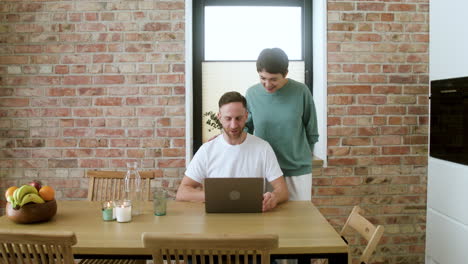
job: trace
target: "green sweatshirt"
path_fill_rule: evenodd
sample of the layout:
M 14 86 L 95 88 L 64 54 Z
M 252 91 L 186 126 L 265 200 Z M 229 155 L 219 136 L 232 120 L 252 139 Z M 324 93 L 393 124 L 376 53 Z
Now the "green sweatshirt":
M 267 141 L 272 147 L 276 155 L 281 168 L 285 176 L 297 176 L 311 173 L 312 167 L 312 156 L 314 145 L 318 140 L 318 136 L 316 113 L 314 103 L 309 89 L 305 84 L 289 79 L 287 84 L 272 94 L 268 93 L 263 86 L 259 83 L 249 88 L 246 93 L 247 105 L 249 112 L 249 118 L 246 125 L 248 132 L 257 136 Z

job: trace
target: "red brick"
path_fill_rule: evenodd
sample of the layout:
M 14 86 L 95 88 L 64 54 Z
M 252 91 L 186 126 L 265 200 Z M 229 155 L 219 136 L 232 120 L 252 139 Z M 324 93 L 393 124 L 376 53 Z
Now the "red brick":
M 408 135 L 403 137 L 403 144 L 408 145 L 417 145 L 422 144 L 427 145 L 428 143 L 428 136 L 410 135 Z
M 105 89 L 103 88 L 80 88 L 78 89 L 79 95 L 84 96 L 95 96 L 104 95 L 105 91 Z
M 107 75 L 109 76 L 98 76 L 94 77 L 94 83 L 97 84 L 123 84 L 125 80 L 124 76 L 120 75 L 115 75 L 111 76 Z
M 350 11 L 354 10 L 354 4 L 350 2 L 329 2 L 328 1 L 327 6 L 328 11 L 334 11 L 332 10 L 341 11 Z
M 27 98 L 0 98 L 0 107 L 24 107 L 29 105 L 29 99 Z
M 138 139 L 111 139 L 110 142 L 110 147 L 139 147 L 140 145 L 140 140 Z
M 328 133 L 326 133 L 330 136 L 348 136 L 355 135 L 356 133 L 356 128 L 350 127 L 328 127 Z
M 101 147 L 108 147 L 108 140 L 106 139 L 92 139 L 82 138 L 81 140 L 80 138 L 79 146 L 82 147 L 94 148 Z
M 127 157 L 132 158 L 144 158 L 145 156 L 145 150 L 141 149 L 130 149 L 126 151 L 127 153 Z
M 65 128 L 67 129 L 63 129 L 63 135 L 66 137 L 88 137 L 93 136 L 93 131 L 87 128 Z
M 385 96 L 358 96 L 358 103 L 361 104 L 373 104 L 378 105 L 385 104 L 387 100 L 387 97 Z
M 76 94 L 76 90 L 73 88 L 51 88 L 47 89 L 47 95 L 50 96 L 75 96 Z
M 362 147 L 358 146 L 351 149 L 350 155 L 355 156 L 368 156 L 372 155 L 372 156 L 376 155 L 380 155 L 380 148 L 376 147 Z
M 27 64 L 29 59 L 28 58 L 27 56 L 0 56 L 0 60 L 2 63 L 3 64 Z
M 153 135 L 153 129 L 129 129 L 128 132 L 128 136 L 131 137 L 152 137 Z
M 101 136 L 116 137 L 120 136 L 120 137 L 125 135 L 125 130 L 123 129 L 109 129 L 97 128 L 95 134 L 97 136 Z
M 397 165 L 401 163 L 401 159 L 400 157 L 388 156 L 382 156 L 380 157 L 376 157 L 374 158 L 375 164 L 380 165 Z
M 185 167 L 185 159 L 162 159 L 158 161 L 158 167 L 161 168 L 181 168 Z
M 369 94 L 371 91 L 371 86 L 363 85 L 339 85 L 335 86 L 329 86 L 328 90 L 329 94 Z
M 384 146 L 382 149 L 382 154 L 385 155 L 405 155 L 410 153 L 410 147 L 406 146 Z
M 65 157 L 93 157 L 93 150 L 91 149 L 68 149 L 62 151 L 62 156 Z
M 402 106 L 379 106 L 378 109 L 378 114 L 387 115 L 401 115 L 406 114 L 406 108 Z
M 118 97 L 105 97 L 103 98 L 96 98 L 94 104 L 94 105 L 99 106 L 118 106 L 122 105 L 122 98 Z
M 77 145 L 77 140 L 75 139 L 47 139 L 46 142 L 46 146 L 49 147 L 76 147 Z
M 164 112 L 164 108 L 162 107 L 147 107 L 145 108 L 138 108 L 137 111 L 137 115 L 140 116 L 163 116 Z
M 123 150 L 119 149 L 96 149 L 95 152 L 95 156 L 98 157 L 123 157 Z
M 158 128 L 157 131 L 157 136 L 166 137 L 181 137 L 185 136 L 185 128 Z
M 350 152 L 350 147 L 337 147 L 329 146 L 328 149 L 328 155 L 333 156 L 348 156 Z
M 402 144 L 402 140 L 401 136 L 381 136 L 379 137 L 374 137 L 373 140 L 373 144 L 376 145 L 398 145 Z
M 341 118 L 339 117 L 328 117 L 327 120 L 327 125 L 330 126 L 334 126 L 341 125 Z
M 348 114 L 353 115 L 374 115 L 376 112 L 376 107 L 372 106 L 352 106 L 348 107 Z
M 79 162 L 79 167 L 82 168 L 103 168 L 108 167 L 108 161 L 102 159 L 98 159 L 95 158 L 91 159 L 80 159 Z
M 93 108 L 85 108 L 81 109 L 74 109 L 73 112 L 73 116 L 82 117 L 91 117 L 102 116 L 102 111 L 101 109 Z
M 179 139 L 175 138 L 177 139 L 172 139 L 171 142 L 172 142 L 171 146 L 173 147 L 177 147 L 175 148 L 180 147 L 178 148 L 182 147 L 185 147 L 185 139 Z
M 401 125 L 402 123 L 402 117 L 400 116 L 390 116 L 388 119 L 388 124 L 391 125 Z
M 355 165 L 357 164 L 357 160 L 354 158 L 329 158 L 328 163 L 331 166 L 346 166 Z
M 47 166 L 47 160 L 43 159 L 22 159 L 17 161 L 16 166 L 18 168 L 46 168 Z
M 185 157 L 185 149 L 179 148 L 165 148 L 167 149 L 163 149 L 162 152 L 163 157 Z
M 63 82 L 63 84 L 68 85 L 80 85 L 91 84 L 92 82 L 92 80 L 90 76 L 65 76 Z
M 361 184 L 362 178 L 360 177 L 334 177 L 332 180 L 332 185 L 339 186 L 355 186 Z
M 78 166 L 78 160 L 76 159 L 49 159 L 48 162 L 48 167 L 51 168 L 77 168 Z
M 357 10 L 368 11 L 383 11 L 385 7 L 385 4 L 383 3 L 357 3 Z
M 363 146 L 370 145 L 371 141 L 372 140 L 368 137 L 346 137 L 348 138 L 344 138 L 342 144 L 346 146 Z
M 388 11 L 395 11 L 408 12 L 412 12 L 416 11 L 416 5 L 414 4 L 389 4 L 388 7 Z

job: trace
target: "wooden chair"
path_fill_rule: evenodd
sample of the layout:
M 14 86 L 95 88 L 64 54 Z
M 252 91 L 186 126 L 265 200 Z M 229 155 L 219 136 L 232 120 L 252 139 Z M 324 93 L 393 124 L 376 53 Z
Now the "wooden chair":
M 344 240 L 348 243 L 346 239 L 344 238 L 344 234 L 351 228 L 358 232 L 362 236 L 367 240 L 367 244 L 359 259 L 359 263 L 368 264 L 370 257 L 375 250 L 384 232 L 384 227 L 381 225 L 375 226 L 369 221 L 360 214 L 362 210 L 359 206 L 354 206 L 354 207 L 340 233 L 340 234 Z M 351 258 L 349 258 L 349 263 L 351 263 Z
M 124 198 L 124 194 L 123 189 L 126 172 L 122 171 L 98 171 L 90 170 L 86 172 L 89 178 L 88 197 L 88 201 L 96 201 L 119 200 Z M 154 177 L 154 173 L 151 171 L 141 171 L 139 173 L 141 177 L 142 196 L 144 200 L 150 200 L 150 194 L 151 196 L 150 187 L 150 182 Z
M 165 264 L 164 260 L 174 259 L 175 264 L 180 264 L 182 259 L 186 263 L 190 263 L 197 264 L 198 262 L 212 264 L 232 263 L 239 264 L 257 264 L 257 256 L 262 264 L 270 264 L 270 251 L 278 247 L 278 235 L 252 235 L 218 234 L 183 234 L 161 233 L 143 233 L 142 238 L 145 247 L 151 250 L 154 264 Z
M 98 201 L 119 200 L 124 198 L 124 193 L 123 189 L 126 172 L 122 171 L 98 171 L 90 170 L 86 172 L 89 178 L 88 193 L 88 201 Z M 122 264 L 138 264 L 145 263 L 145 260 L 121 259 L 84 259 L 78 264 L 111 264 L 115 263 Z M 150 182 L 154 175 L 153 171 L 139 171 L 141 179 L 142 196 L 144 200 L 150 200 L 151 191 L 150 190 Z
M 71 246 L 77 243 L 76 235 L 72 232 L 62 231 L 51 232 L 39 231 L 14 231 L 0 230 L 0 263 L 9 264 L 16 264 L 20 263 L 25 264 L 40 264 L 44 263 L 65 264 L 74 264 L 74 259 Z

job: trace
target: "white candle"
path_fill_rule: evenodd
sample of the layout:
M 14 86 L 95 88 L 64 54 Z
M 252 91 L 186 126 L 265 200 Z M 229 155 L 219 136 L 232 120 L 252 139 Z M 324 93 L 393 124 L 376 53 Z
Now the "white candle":
M 130 205 L 123 203 L 124 204 L 119 204 L 116 208 L 116 216 L 117 222 L 127 222 L 131 221 L 131 205 Z

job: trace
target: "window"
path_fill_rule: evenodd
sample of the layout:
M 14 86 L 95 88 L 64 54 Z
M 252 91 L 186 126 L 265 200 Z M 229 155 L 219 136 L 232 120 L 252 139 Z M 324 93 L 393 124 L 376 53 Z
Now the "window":
M 209 111 L 218 112 L 217 101 L 224 92 L 235 90 L 243 94 L 252 85 L 259 81 L 255 65 L 256 58 L 262 49 L 277 47 L 282 48 L 288 55 L 290 62 L 288 77 L 306 83 L 311 89 L 312 79 L 312 14 L 311 1 L 299 0 L 193 0 L 193 120 L 194 152 L 210 136 L 202 113 Z

